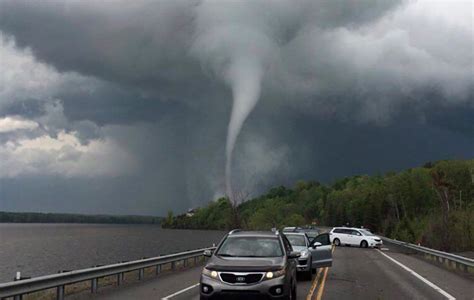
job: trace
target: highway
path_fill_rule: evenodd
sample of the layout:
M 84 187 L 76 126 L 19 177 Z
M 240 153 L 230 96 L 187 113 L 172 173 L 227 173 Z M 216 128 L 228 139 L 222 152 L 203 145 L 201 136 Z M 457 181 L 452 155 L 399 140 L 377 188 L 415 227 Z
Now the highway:
M 366 249 L 342 246 L 334 249 L 333 256 L 333 267 L 319 270 L 312 281 L 298 281 L 298 299 L 470 299 L 474 299 L 474 278 L 456 274 L 424 261 L 416 257 L 402 253 L 396 246 L 384 246 L 381 250 L 375 249 Z M 95 295 L 88 294 L 72 296 L 71 299 L 98 299 L 102 300 L 149 299 L 171 299 L 175 300 L 190 299 L 199 299 L 199 278 L 202 267 L 193 267 L 193 268 L 161 275 L 157 278 L 134 284 L 126 285 L 119 288 L 102 289 Z

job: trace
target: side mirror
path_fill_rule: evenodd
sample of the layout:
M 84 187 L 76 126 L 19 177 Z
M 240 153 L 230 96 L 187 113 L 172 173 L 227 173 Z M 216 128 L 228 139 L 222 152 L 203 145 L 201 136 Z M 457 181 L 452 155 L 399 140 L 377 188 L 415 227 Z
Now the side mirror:
M 299 251 L 292 251 L 288 256 L 289 259 L 293 259 L 298 258 L 302 255 L 301 254 Z
M 312 246 L 313 248 L 314 249 L 320 246 L 322 246 L 322 243 L 318 242 L 314 242 Z
M 212 254 L 211 250 L 204 250 L 203 255 L 206 257 L 211 257 L 212 255 Z

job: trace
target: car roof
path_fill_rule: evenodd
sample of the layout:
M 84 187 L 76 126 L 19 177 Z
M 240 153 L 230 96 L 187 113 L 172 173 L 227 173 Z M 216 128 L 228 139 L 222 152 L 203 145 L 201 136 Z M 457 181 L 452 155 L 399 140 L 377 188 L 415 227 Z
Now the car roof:
M 331 230 L 338 229 L 343 229 L 358 230 L 364 230 L 364 228 L 360 228 L 348 227 L 335 227 Z
M 229 237 L 240 236 L 250 236 L 269 237 L 274 237 L 274 238 L 278 237 L 278 233 L 270 231 L 234 231 L 236 230 L 229 232 Z
M 288 235 L 297 235 L 306 236 L 306 233 L 302 232 L 286 232 L 283 234 Z

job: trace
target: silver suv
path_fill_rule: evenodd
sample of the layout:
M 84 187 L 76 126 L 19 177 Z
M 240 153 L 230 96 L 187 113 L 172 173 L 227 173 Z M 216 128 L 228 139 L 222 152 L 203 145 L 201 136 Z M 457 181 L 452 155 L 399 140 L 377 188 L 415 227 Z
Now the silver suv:
M 328 267 L 332 267 L 332 246 L 327 232 L 316 236 L 311 243 L 306 233 L 298 232 L 286 232 L 285 235 L 295 251 L 300 251 L 301 255 L 298 260 L 297 270 L 303 274 L 306 280 L 311 280 L 313 272 L 318 268 Z
M 203 270 L 200 281 L 200 299 L 230 299 L 234 298 L 243 299 L 259 298 L 263 296 L 269 299 L 296 299 L 297 284 L 296 279 L 297 262 L 300 252 L 294 251 L 288 240 L 284 235 L 277 232 L 259 232 L 234 230 L 225 236 L 218 246 L 214 253 L 207 251 L 203 255 L 210 257 Z

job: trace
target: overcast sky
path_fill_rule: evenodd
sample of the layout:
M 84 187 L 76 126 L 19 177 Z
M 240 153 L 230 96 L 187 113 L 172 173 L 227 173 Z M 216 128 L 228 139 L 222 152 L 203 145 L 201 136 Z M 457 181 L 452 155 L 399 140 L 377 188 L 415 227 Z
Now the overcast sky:
M 180 1 L 122 0 L 100 1 L 42 1 L 0 0 L 0 210 L 162 215 L 171 209 L 178 212 L 207 203 L 225 193 L 226 141 L 234 97 L 247 93 L 254 95 L 254 102 L 243 100 L 243 126 L 237 137 L 232 168 L 234 190 L 257 194 L 274 185 L 292 185 L 299 179 L 317 180 L 328 183 L 337 178 L 358 174 L 376 174 L 418 166 L 432 160 L 472 158 L 474 153 L 474 98 L 473 1 L 368 1 L 279 0 L 271 1 Z

